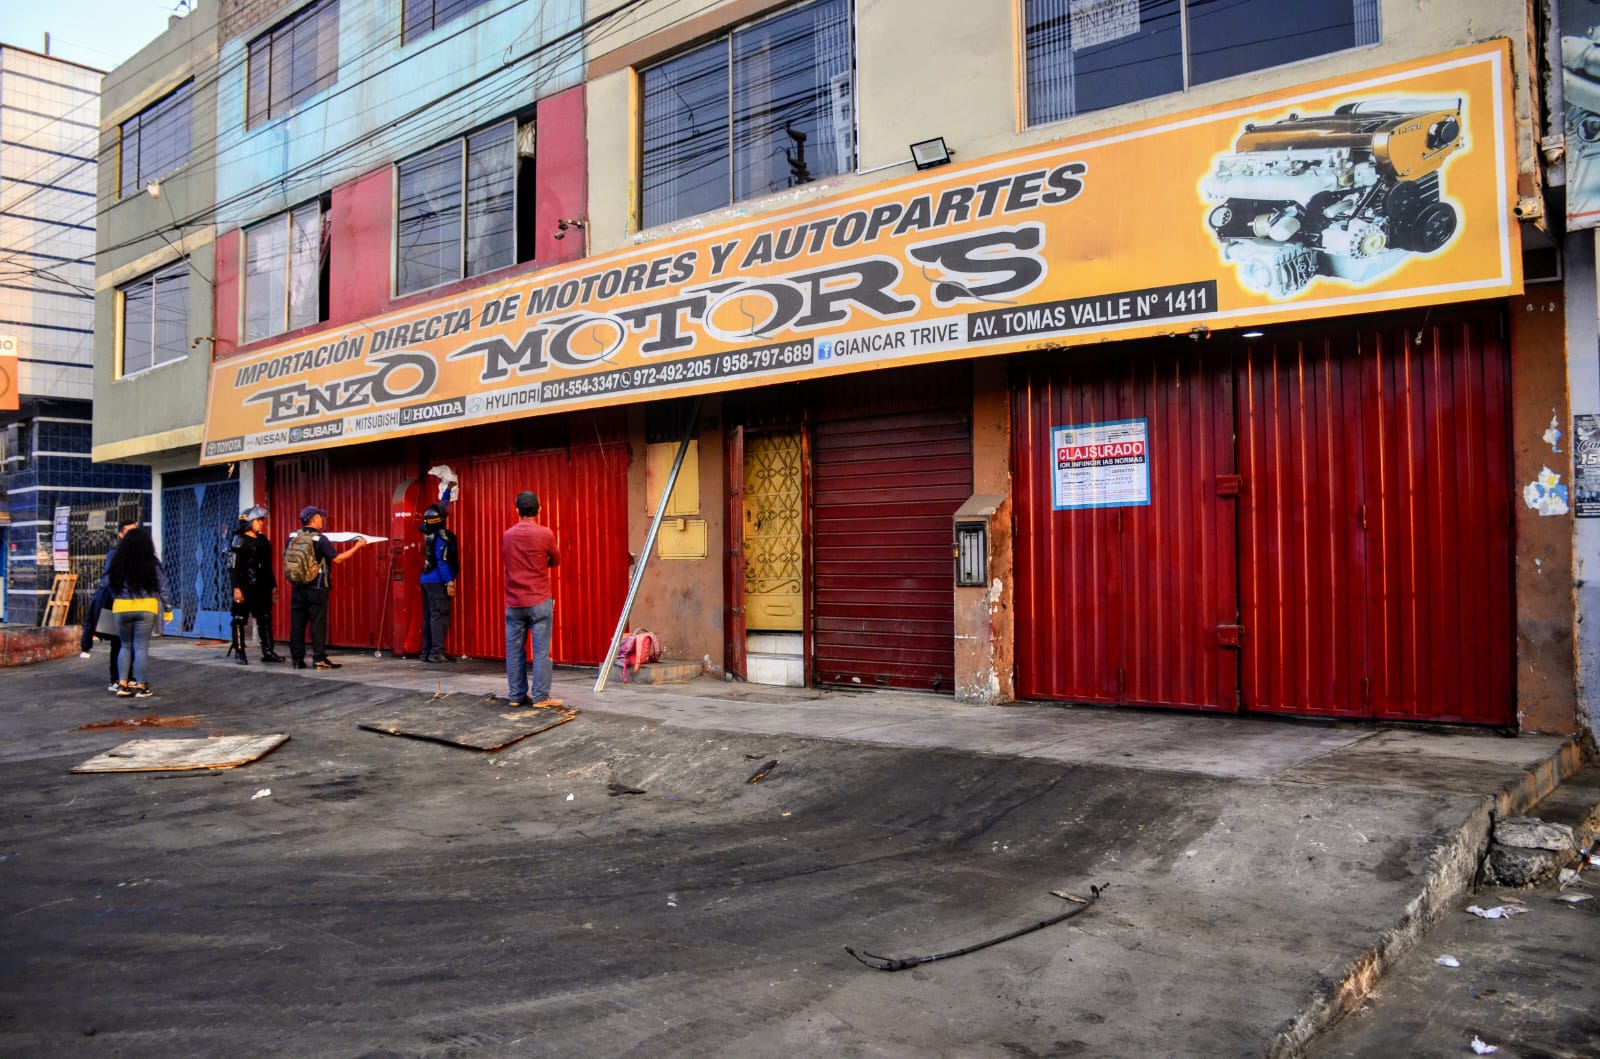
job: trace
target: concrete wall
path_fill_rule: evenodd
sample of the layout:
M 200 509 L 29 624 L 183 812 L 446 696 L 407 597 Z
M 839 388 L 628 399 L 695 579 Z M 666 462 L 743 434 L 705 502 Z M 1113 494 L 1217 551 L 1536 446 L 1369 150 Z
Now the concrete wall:
M 706 521 L 706 559 L 664 559 L 652 554 L 628 623 L 630 628 L 646 628 L 660 636 L 665 659 L 701 662 L 712 675 L 720 675 L 724 664 L 723 618 L 727 543 L 725 533 L 726 457 L 720 397 L 706 397 L 700 412 L 697 452 L 700 505 L 699 517 Z M 629 471 L 629 551 L 640 557 L 653 514 L 647 509 L 645 412 L 643 406 L 634 406 L 629 412 L 629 444 L 633 457 Z
M 578 83 L 582 73 L 582 46 L 563 37 L 576 27 L 582 12 L 579 0 L 556 0 L 535 4 L 519 0 L 491 0 L 467 16 L 398 46 L 402 0 L 341 0 L 338 81 L 285 116 L 245 129 L 248 43 L 284 16 L 283 9 L 266 11 L 254 25 L 237 18 L 221 47 L 218 126 L 218 224 L 222 227 L 241 225 L 301 203 L 388 162 L 416 153 L 477 125 L 533 106 L 537 100 Z
M 1564 294 L 1559 283 L 1530 286 L 1524 297 L 1511 300 L 1509 307 L 1512 367 L 1513 473 L 1518 495 L 1514 497 L 1515 581 L 1517 650 L 1516 687 L 1519 728 L 1530 733 L 1567 734 L 1578 727 L 1573 650 L 1572 533 L 1574 521 L 1570 513 L 1542 515 L 1520 499 L 1521 487 L 1550 470 L 1570 484 L 1571 418 L 1567 398 Z
M 589 93 L 591 252 L 600 252 L 718 223 L 909 173 L 909 143 L 940 135 L 964 162 L 1022 147 L 1442 52 L 1488 39 L 1510 39 L 1514 65 L 1519 168 L 1530 188 L 1536 172 L 1529 72 L 1533 49 L 1527 4 L 1497 0 L 1383 0 L 1380 44 L 1225 80 L 1056 123 L 1024 130 L 1018 77 L 1019 3 L 972 3 L 967 0 L 882 0 L 855 3 L 858 171 L 642 233 L 636 231 L 635 68 L 669 56 L 699 38 L 783 5 L 764 0 L 732 0 L 710 7 L 695 0 L 669 0 L 616 19 L 589 51 Z M 611 9 L 611 0 L 587 0 L 590 18 Z
M 202 4 L 187 17 L 173 20 L 165 33 L 105 78 L 102 89 L 95 304 L 94 456 L 98 460 L 146 460 L 153 455 L 198 447 L 202 430 L 211 348 L 214 269 L 212 212 L 215 196 L 214 146 L 216 121 L 216 12 L 212 4 Z M 191 263 L 188 333 L 192 344 L 188 356 L 127 378 L 116 378 L 116 287 L 181 259 L 187 253 Z M 118 199 L 118 131 L 121 124 L 190 78 L 194 79 L 190 161 L 161 180 L 159 198 L 141 194 Z

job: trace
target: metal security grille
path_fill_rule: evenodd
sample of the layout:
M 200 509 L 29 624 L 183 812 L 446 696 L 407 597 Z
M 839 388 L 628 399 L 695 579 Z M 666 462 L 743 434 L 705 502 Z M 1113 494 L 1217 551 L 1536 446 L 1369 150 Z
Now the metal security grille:
M 161 555 L 175 598 L 175 633 L 188 636 L 226 638 L 230 616 L 230 592 L 227 565 L 227 546 L 240 509 L 238 480 L 195 481 L 192 477 L 177 483 L 170 477 L 161 492 L 162 518 Z
M 143 497 L 135 492 L 121 495 L 115 503 L 104 505 L 73 505 L 69 518 L 69 551 L 72 572 L 78 576 L 72 607 L 67 620 L 69 624 L 86 620 L 91 597 L 98 590 L 105 566 L 105 559 L 116 539 L 116 530 L 124 519 L 143 519 Z

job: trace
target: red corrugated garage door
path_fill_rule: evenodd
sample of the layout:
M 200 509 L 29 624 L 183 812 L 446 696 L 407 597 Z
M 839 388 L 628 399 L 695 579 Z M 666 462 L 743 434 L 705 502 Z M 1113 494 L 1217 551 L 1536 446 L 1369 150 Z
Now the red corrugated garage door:
M 627 474 L 629 462 L 624 411 L 542 417 L 427 437 L 427 467 L 445 462 L 459 475 L 462 497 L 452 521 L 461 543 L 464 570 L 447 649 L 476 657 L 504 657 L 503 569 L 499 552 L 502 532 L 515 521 L 514 497 L 523 489 L 533 489 L 541 498 L 540 520 L 555 532 L 563 560 L 551 575 L 556 607 L 551 658 L 561 664 L 597 665 L 603 660 L 626 592 L 630 565 L 627 536 Z
M 1314 328 L 1246 346 L 1239 356 L 1240 459 L 1248 487 L 1241 514 L 1244 691 L 1247 707 L 1270 712 L 1505 724 L 1513 720 L 1512 475 L 1510 464 L 1509 360 L 1498 311 L 1488 311 L 1431 323 L 1380 318 L 1344 331 Z
M 330 511 L 330 527 L 387 536 L 394 488 L 438 464 L 450 465 L 460 480 L 460 498 L 449 523 L 461 540 L 463 570 L 446 651 L 484 658 L 504 657 L 503 576 L 499 553 L 500 534 L 515 520 L 514 496 L 526 487 L 541 495 L 541 519 L 556 532 L 564 560 L 551 579 L 557 605 L 551 657 L 562 664 L 595 665 L 603 660 L 627 587 L 630 560 L 627 545 L 627 452 L 624 417 L 619 413 L 551 417 L 425 436 L 426 451 L 403 457 L 400 446 L 358 446 L 327 453 L 273 460 L 271 476 L 273 531 L 281 577 L 281 549 L 301 507 L 312 502 Z M 337 568 L 330 611 L 330 644 L 390 649 L 388 548 L 376 547 Z M 287 636 L 289 611 L 286 587 L 273 616 L 279 637 Z
M 1238 664 L 1230 631 L 1237 620 L 1231 376 L 1226 357 L 1187 340 L 1140 344 L 1137 354 L 1066 353 L 1019 367 L 1013 386 L 1017 689 L 1021 696 L 1075 701 L 1235 710 Z M 1134 437 L 1143 434 L 1147 444 L 1148 502 L 1073 507 L 1088 500 L 1057 484 L 1052 429 L 1066 427 L 1106 429 L 1107 424 L 1127 424 Z
M 1509 364 L 1498 310 L 1468 311 L 1431 321 L 1394 316 L 1276 331 L 1257 341 L 1221 338 L 1198 344 L 1132 343 L 1113 358 L 1074 353 L 1019 369 L 1013 392 L 1016 522 L 1017 680 L 1019 695 L 1079 701 L 1164 705 L 1316 715 L 1509 724 L 1513 717 Z M 1050 427 L 1148 417 L 1150 505 L 1053 511 Z
M 282 551 L 290 535 L 300 528 L 298 512 L 310 504 L 328 511 L 327 529 L 332 532 L 352 531 L 386 538 L 390 531 L 393 492 L 398 484 L 416 473 L 406 469 L 402 445 L 379 443 L 271 460 L 268 502 L 271 512 L 269 535 L 273 543 L 279 588 L 273 623 L 276 637 L 287 639 L 290 622 L 290 588 L 282 577 Z M 333 571 L 329 610 L 328 644 L 349 647 L 389 649 L 389 547 L 374 545 Z
M 969 367 L 963 364 L 948 368 L 903 370 L 855 376 L 820 388 L 813 400 L 814 479 L 812 497 L 814 674 L 819 682 L 951 691 L 954 685 L 952 518 L 972 490 L 971 394 Z

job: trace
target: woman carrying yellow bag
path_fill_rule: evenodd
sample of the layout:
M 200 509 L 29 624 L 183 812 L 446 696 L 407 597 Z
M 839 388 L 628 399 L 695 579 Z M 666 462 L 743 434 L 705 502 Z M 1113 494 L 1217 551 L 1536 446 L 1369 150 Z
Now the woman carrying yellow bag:
M 113 596 L 112 608 L 122 640 L 118 658 L 118 697 L 152 697 L 146 674 L 150 641 L 158 615 L 165 621 L 171 621 L 171 597 L 164 569 L 156 555 L 149 530 L 137 528 L 128 531 L 118 546 L 106 576 Z

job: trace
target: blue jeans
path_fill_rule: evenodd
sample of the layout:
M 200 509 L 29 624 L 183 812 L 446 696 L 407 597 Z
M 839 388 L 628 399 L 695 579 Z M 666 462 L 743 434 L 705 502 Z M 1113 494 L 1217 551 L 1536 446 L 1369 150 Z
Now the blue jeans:
M 121 641 L 121 645 L 117 655 L 119 680 L 139 684 L 146 684 L 146 668 L 150 643 L 157 616 L 149 611 L 123 611 L 115 614 Z
M 505 611 L 505 639 L 508 694 L 512 701 L 528 698 L 537 703 L 551 697 L 552 665 L 550 654 L 553 611 L 553 598 L 535 605 L 526 607 L 507 607 Z M 532 637 L 532 659 L 531 690 L 526 644 L 530 632 Z

